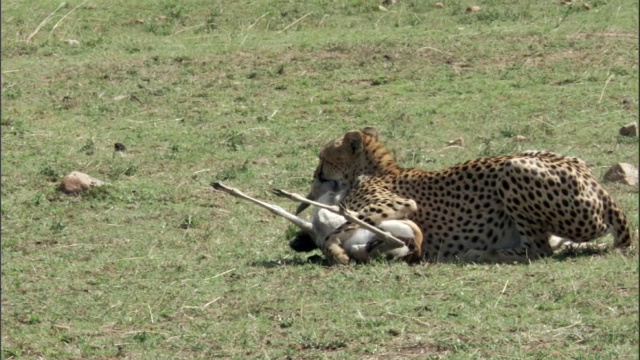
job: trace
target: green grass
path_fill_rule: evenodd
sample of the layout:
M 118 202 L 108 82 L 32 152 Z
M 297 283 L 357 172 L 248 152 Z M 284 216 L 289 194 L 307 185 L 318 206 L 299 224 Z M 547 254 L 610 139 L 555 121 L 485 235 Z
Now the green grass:
M 377 125 L 384 141 L 403 165 L 437 170 L 471 158 L 540 148 L 583 158 L 599 177 L 615 162 L 639 163 L 638 140 L 618 136 L 618 128 L 638 119 L 638 2 L 627 0 L 592 1 L 590 10 L 549 1 L 478 1 L 481 12 L 465 13 L 468 1 L 446 1 L 443 10 L 431 6 L 431 2 L 406 0 L 382 12 L 377 1 L 162 1 L 69 2 L 54 13 L 60 1 L 2 1 L 2 358 L 265 358 L 317 359 L 486 358 L 638 359 L 638 243 L 629 254 L 563 254 L 526 266 L 429 265 L 412 267 L 381 262 L 347 268 L 328 268 L 305 261 L 309 255 L 292 253 L 286 242 L 287 223 L 256 207 L 212 190 L 209 185 L 215 179 L 291 209 L 296 206 L 268 194 L 273 186 L 301 193 L 307 191 L 320 146 L 348 130 Z M 76 169 L 111 184 L 78 197 L 67 197 L 54 190 L 59 176 Z M 624 185 L 604 184 L 630 218 L 635 232 L 638 228 L 638 190 Z M 446 148 L 447 141 L 463 137 L 464 148 Z M 116 141 L 127 145 L 125 156 L 112 153 Z

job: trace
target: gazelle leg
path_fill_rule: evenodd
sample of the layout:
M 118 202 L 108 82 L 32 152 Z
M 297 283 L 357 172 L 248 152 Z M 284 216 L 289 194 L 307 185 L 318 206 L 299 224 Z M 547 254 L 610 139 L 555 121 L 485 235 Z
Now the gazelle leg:
M 283 217 L 291 222 L 302 230 L 310 233 L 313 229 L 313 225 L 309 222 L 288 212 L 277 205 L 270 204 L 251 197 L 234 188 L 225 186 L 220 182 L 215 182 L 210 185 L 216 190 L 224 192 L 235 197 L 243 199 L 265 208 L 274 214 Z

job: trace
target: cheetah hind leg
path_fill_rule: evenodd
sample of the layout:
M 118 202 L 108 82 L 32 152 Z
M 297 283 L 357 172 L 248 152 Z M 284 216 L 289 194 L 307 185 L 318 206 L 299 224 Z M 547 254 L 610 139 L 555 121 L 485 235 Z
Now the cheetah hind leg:
M 544 231 L 528 228 L 526 232 L 530 234 L 526 236 L 522 227 L 518 226 L 518 231 L 522 240 L 521 246 L 515 248 L 499 249 L 481 250 L 473 249 L 466 252 L 462 257 L 463 262 L 482 263 L 505 263 L 503 264 L 516 263 L 527 264 L 534 260 L 544 257 L 552 256 L 553 252 L 549 243 L 550 234 Z
M 553 235 L 541 233 L 540 235 L 526 237 L 522 247 L 510 249 L 478 250 L 470 250 L 461 257 L 464 262 L 481 263 L 520 263 L 525 264 L 542 257 L 547 257 L 552 255 L 554 251 L 563 250 L 573 251 L 578 250 L 606 251 L 610 248 L 608 244 L 579 243 Z M 538 239 L 533 241 L 534 244 L 538 242 L 538 246 L 532 246 L 528 239 Z
M 563 238 L 558 236 L 552 235 L 549 239 L 549 243 L 552 250 L 557 251 L 570 250 L 568 251 L 584 249 L 595 251 L 601 251 L 601 252 L 609 250 L 611 247 L 606 243 L 597 244 L 581 242 L 575 242 L 569 239 Z

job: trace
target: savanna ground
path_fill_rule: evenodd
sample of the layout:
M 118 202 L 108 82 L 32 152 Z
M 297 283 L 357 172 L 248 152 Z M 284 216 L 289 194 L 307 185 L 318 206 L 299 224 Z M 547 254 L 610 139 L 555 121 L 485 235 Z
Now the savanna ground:
M 401 164 L 436 170 L 475 157 L 542 149 L 584 158 L 599 178 L 616 161 L 638 165 L 638 140 L 617 135 L 619 127 L 638 119 L 638 2 L 630 0 L 589 1 L 590 9 L 553 0 L 477 1 L 480 12 L 464 12 L 471 2 L 444 0 L 444 8 L 433 7 L 429 1 L 403 0 L 384 11 L 378 1 L 159 1 L 147 0 L 67 2 L 2 0 L 2 359 L 115 358 L 146 359 L 183 358 L 399 359 L 404 358 L 546 358 L 617 359 L 638 357 L 638 242 L 628 254 L 565 253 L 525 266 L 435 264 L 416 266 L 382 262 L 337 269 L 307 262 L 308 254 L 294 254 L 287 246 L 288 223 L 259 208 L 214 191 L 208 184 L 217 180 L 293 210 L 296 205 L 269 195 L 272 187 L 306 193 L 320 146 L 346 131 L 374 124 Z M 111 184 L 74 198 L 54 190 L 60 175 L 81 170 Z M 606 183 L 609 190 L 638 229 L 638 188 Z M 124 143 L 129 151 L 123 156 L 113 152 L 114 142 Z M 462 137 L 464 147 L 446 147 L 447 142 Z

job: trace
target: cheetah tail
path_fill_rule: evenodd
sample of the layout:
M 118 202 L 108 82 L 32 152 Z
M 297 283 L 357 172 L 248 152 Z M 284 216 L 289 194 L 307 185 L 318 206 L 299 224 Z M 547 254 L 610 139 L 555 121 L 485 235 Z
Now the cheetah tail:
M 614 239 L 613 248 L 625 248 L 631 245 L 632 238 L 630 225 L 629 221 L 621 209 L 616 204 L 611 201 L 609 209 L 606 213 L 606 221 L 612 232 Z

